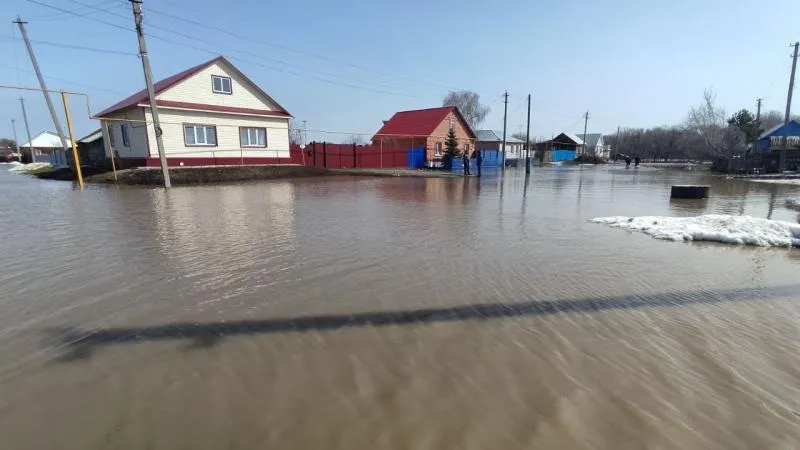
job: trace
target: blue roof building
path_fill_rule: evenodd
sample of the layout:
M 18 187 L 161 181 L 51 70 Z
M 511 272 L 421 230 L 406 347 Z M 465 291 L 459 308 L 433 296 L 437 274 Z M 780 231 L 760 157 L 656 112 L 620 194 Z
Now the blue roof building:
M 798 150 L 800 147 L 800 124 L 796 120 L 792 120 L 785 124 L 780 124 L 762 133 L 757 140 L 756 153 L 762 154 L 776 152 L 781 150 L 783 146 L 783 140 L 787 137 L 787 150 Z

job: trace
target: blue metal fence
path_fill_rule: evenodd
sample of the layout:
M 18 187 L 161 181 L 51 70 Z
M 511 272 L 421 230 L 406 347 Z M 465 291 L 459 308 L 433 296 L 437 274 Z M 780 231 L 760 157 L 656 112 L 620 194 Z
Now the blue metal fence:
M 413 148 L 408 151 L 408 168 L 415 168 L 413 169 L 425 168 L 425 148 Z
M 551 161 L 554 162 L 567 161 L 571 161 L 575 160 L 576 156 L 576 150 L 553 150 L 551 153 Z

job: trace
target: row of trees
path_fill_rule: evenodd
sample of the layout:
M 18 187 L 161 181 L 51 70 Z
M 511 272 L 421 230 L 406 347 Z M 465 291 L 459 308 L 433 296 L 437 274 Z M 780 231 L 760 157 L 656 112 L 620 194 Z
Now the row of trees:
M 702 160 L 720 158 L 731 160 L 735 157 L 747 154 L 750 147 L 761 133 L 783 122 L 783 114 L 777 111 L 765 112 L 758 121 L 750 110 L 742 109 L 728 117 L 723 108 L 717 106 L 715 93 L 709 89 L 704 92 L 702 104 L 690 109 L 684 122 L 678 125 L 649 128 L 626 128 L 617 134 L 604 136 L 605 143 L 612 145 L 613 152 L 656 160 L 685 159 Z

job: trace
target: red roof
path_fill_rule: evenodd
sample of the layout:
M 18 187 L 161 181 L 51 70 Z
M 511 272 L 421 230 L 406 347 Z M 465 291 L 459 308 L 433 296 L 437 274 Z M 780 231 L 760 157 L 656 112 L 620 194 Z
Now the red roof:
M 279 110 L 270 115 L 278 115 L 291 116 L 289 113 L 235 67 L 224 56 L 219 56 L 154 83 L 154 90 L 156 95 L 210 66 L 218 62 L 222 62 L 231 68 L 249 83 L 258 91 L 275 104 Z M 145 88 L 115 104 L 96 114 L 95 117 L 102 117 L 117 111 L 141 104 L 149 104 L 149 98 Z M 206 110 L 216 110 L 214 105 L 196 105 L 201 106 L 207 106 Z M 157 104 L 163 104 L 160 99 Z
M 455 112 L 464 125 L 470 135 L 474 138 L 475 136 L 469 125 L 455 106 L 442 107 L 398 112 L 393 115 L 373 137 L 373 139 L 378 137 L 401 136 L 430 136 L 446 117 L 451 112 Z

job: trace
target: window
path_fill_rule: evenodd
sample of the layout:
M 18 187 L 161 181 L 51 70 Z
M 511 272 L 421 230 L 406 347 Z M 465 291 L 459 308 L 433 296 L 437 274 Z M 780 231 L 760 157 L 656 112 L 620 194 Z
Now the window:
M 468 155 L 470 151 L 470 146 L 469 144 L 465 144 L 464 149 L 464 150 Z
M 240 127 L 240 145 L 243 147 L 267 147 L 266 138 L 266 128 L 244 127 Z
M 206 125 L 184 125 L 184 138 L 186 146 L 217 146 L 216 130 L 216 126 Z
M 455 118 L 451 118 L 450 121 L 450 129 L 451 131 L 455 131 L 456 126 L 456 122 Z
M 232 94 L 231 78 L 227 77 L 212 75 L 212 91 L 215 93 L 228 94 Z
M 436 144 L 435 142 L 435 156 L 440 157 L 438 156 L 442 156 L 442 144 L 441 142 L 437 142 Z
M 116 146 L 115 139 L 114 130 L 114 126 L 112 125 L 108 125 L 108 128 L 109 142 L 112 147 Z
M 128 126 L 124 124 L 120 126 L 120 128 L 122 137 L 123 145 L 129 148 L 130 144 L 130 143 L 128 131 Z

